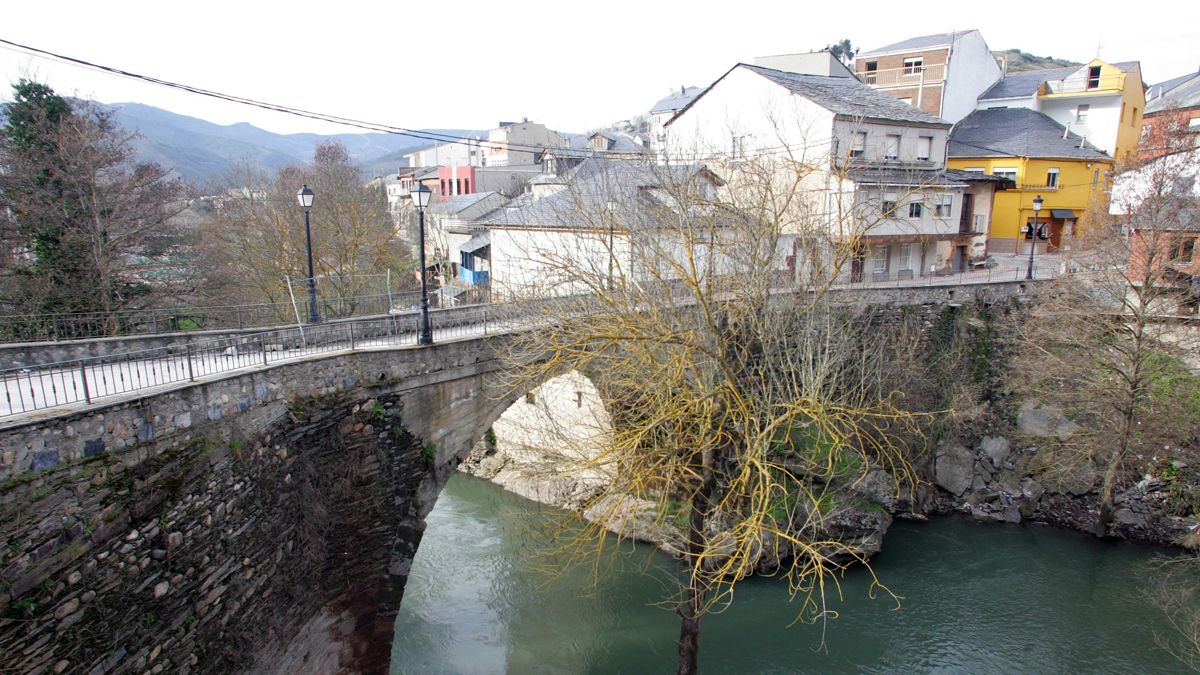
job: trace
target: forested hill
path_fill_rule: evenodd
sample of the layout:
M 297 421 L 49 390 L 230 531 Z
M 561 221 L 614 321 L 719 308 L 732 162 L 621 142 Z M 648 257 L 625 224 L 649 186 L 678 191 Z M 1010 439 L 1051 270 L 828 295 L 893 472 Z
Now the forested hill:
M 181 176 L 203 187 L 221 179 L 235 164 L 247 160 L 270 170 L 287 164 L 311 160 L 314 146 L 321 141 L 336 140 L 344 145 L 353 159 L 362 167 L 366 177 L 395 170 L 404 163 L 403 154 L 431 143 L 410 137 L 383 133 L 350 133 L 331 135 L 305 134 L 276 134 L 245 123 L 222 125 L 137 103 L 120 103 L 107 106 L 114 110 L 115 121 L 125 129 L 140 134 L 135 144 L 141 158 L 172 168 Z M 471 130 L 435 129 L 431 132 L 455 135 L 473 135 L 480 132 Z

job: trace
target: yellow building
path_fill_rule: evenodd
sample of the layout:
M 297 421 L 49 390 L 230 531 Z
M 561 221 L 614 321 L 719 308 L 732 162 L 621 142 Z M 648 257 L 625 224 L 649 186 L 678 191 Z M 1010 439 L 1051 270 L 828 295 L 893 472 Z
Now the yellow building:
M 1064 235 L 1072 235 L 1076 223 L 1095 198 L 1104 198 L 1110 173 L 1114 163 L 1111 157 L 1044 114 L 1027 108 L 996 108 L 976 111 L 956 125 L 950 136 L 947 166 L 952 169 L 980 172 L 1013 180 L 1017 188 L 996 193 L 988 233 L 988 251 L 995 254 L 1028 252 L 1025 229 L 1034 220 L 1033 199 L 1040 195 L 1044 202 L 1037 221 L 1046 225 L 1047 241 L 1039 242 L 1038 251 L 1054 250 L 1062 246 Z
M 1007 74 L 978 98 L 978 110 L 1022 107 L 1041 112 L 1115 159 L 1122 162 L 1132 158 L 1136 152 L 1146 105 L 1145 94 L 1139 63 L 1135 61 L 1114 63 L 1094 59 L 1085 65 Z

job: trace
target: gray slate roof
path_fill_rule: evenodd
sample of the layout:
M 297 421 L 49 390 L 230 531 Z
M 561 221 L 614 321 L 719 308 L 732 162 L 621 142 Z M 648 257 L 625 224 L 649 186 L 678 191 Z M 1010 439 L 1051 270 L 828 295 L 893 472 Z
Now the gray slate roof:
M 945 169 L 944 173 L 947 179 L 961 183 L 982 182 L 996 183 L 996 189 L 1006 189 L 1015 187 L 1015 181 L 1001 176 L 997 176 L 977 171 L 970 171 L 951 169 Z
M 498 193 L 494 191 L 483 192 L 452 196 L 436 203 L 430 207 L 431 211 L 450 214 L 461 212 L 480 201 Z
M 588 159 L 575 169 L 572 186 L 557 192 L 536 198 L 527 193 L 476 220 L 479 224 L 489 227 L 587 227 L 589 223 L 581 222 L 580 213 L 601 213 L 613 211 L 625 226 L 647 220 L 644 216 L 652 205 L 663 207 L 650 190 L 669 180 L 678 180 L 707 170 L 702 166 L 663 166 L 637 162 L 617 162 Z
M 680 91 L 676 91 L 654 104 L 650 110 L 651 114 L 674 112 L 681 109 L 687 105 L 697 96 L 701 93 L 702 87 L 689 86 L 691 87 L 683 87 Z
M 1171 108 L 1184 108 L 1200 106 L 1200 73 L 1194 73 L 1182 78 L 1177 78 L 1162 84 L 1165 85 L 1183 79 L 1170 88 L 1164 86 L 1163 90 L 1165 93 L 1148 102 L 1145 109 L 1146 114 L 1158 112 Z
M 1146 94 L 1148 101 L 1159 97 L 1168 93 L 1177 87 L 1195 78 L 1200 77 L 1200 72 L 1191 72 L 1163 82 L 1157 83 L 1148 87 Z
M 901 51 L 917 50 L 949 45 L 955 37 L 976 31 L 974 28 L 969 30 L 959 31 L 929 35 L 911 38 L 866 52 L 859 53 L 856 58 L 862 58 L 870 55 Z
M 753 65 L 739 64 L 738 67 L 747 69 L 839 115 L 903 122 L 950 126 L 949 122 L 921 110 L 852 78 L 797 74 Z
M 1069 132 L 1064 140 L 1065 128 L 1043 113 L 1024 108 L 1002 108 L 976 111 L 956 124 L 950 135 L 948 157 L 1031 157 L 1111 160 L 1110 156 L 1089 143 L 1084 142 L 1081 148 L 1081 136 Z
M 979 97 L 979 101 L 1009 98 L 1026 97 L 1034 95 L 1042 83 L 1051 80 L 1063 79 L 1079 70 L 1080 66 L 1067 67 L 1020 72 L 1007 74 Z
M 862 167 L 848 170 L 847 176 L 856 183 L 874 185 L 945 187 L 966 187 L 965 181 L 959 180 L 945 171 L 935 170 L 906 169 L 897 167 Z

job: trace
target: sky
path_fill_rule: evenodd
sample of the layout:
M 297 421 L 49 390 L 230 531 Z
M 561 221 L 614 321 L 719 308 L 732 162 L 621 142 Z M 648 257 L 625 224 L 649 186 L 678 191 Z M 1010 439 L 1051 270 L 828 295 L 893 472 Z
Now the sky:
M 61 0 L 54 2 L 5 3 L 0 38 L 90 62 L 236 96 L 399 127 L 486 129 L 525 117 L 561 131 L 580 132 L 644 113 L 659 99 L 683 85 L 707 86 L 737 62 L 753 62 L 754 56 L 810 51 L 847 37 L 864 51 L 920 35 L 979 28 L 992 50 L 1016 48 L 1038 55 L 1086 61 L 1096 56 L 1111 61 L 1141 60 L 1144 81 L 1151 84 L 1200 69 L 1200 5 L 1187 0 L 1150 0 L 1146 16 L 1133 14 L 1136 3 L 1007 3 L 958 1 L 819 3 L 784 1 L 557 0 L 355 3 L 210 0 L 202 3 Z M 138 102 L 222 124 L 246 122 L 277 133 L 342 133 L 356 130 L 221 101 L 32 56 L 0 44 L 0 71 L 9 84 L 24 76 L 47 83 L 59 92 L 108 103 Z M 9 100 L 12 90 L 4 86 L 0 99 Z

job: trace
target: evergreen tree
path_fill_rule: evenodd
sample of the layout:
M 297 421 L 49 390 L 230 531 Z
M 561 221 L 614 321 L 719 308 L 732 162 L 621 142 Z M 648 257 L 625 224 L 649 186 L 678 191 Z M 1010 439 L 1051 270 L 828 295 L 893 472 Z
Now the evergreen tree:
M 108 113 L 90 104 L 69 101 L 44 84 L 22 80 L 13 86 L 13 100 L 3 106 L 7 121 L 0 136 L 0 237 L 6 264 L 0 301 L 4 313 L 33 314 L 97 313 L 101 320 L 71 332 L 90 334 L 115 330 L 117 312 L 145 302 L 156 288 L 140 275 L 149 261 L 168 252 L 171 229 L 168 222 L 180 206 L 181 184 L 158 165 L 135 163 L 129 136 L 116 127 Z M 66 337 L 46 327 L 44 337 Z

